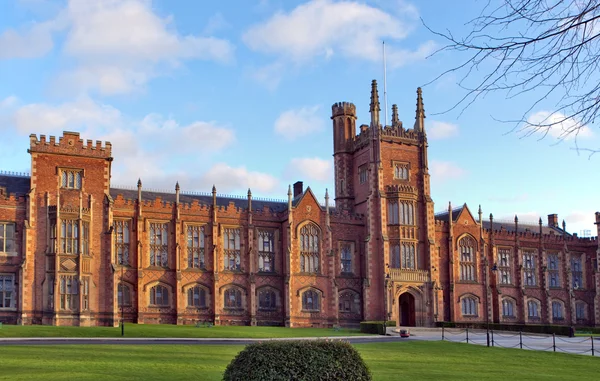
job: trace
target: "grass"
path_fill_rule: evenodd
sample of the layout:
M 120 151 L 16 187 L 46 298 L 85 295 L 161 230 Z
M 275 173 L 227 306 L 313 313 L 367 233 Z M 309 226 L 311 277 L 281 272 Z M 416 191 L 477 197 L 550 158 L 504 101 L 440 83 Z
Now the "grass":
M 243 347 L 239 346 L 215 345 L 65 345 L 61 346 L 0 346 L 0 357 L 2 361 L 0 380 L 42 380 L 46 381 L 61 380 L 132 380 L 136 379 L 153 380 L 220 380 L 226 366 Z M 372 371 L 374 380 L 470 380 L 505 380 L 510 377 L 521 380 L 597 380 L 599 359 L 585 356 L 556 353 L 497 348 L 485 348 L 474 345 L 444 342 L 429 342 L 408 341 L 404 342 L 361 344 L 355 345 Z
M 222 326 L 205 327 L 166 325 L 147 325 L 125 324 L 125 337 L 134 338 L 138 337 L 155 338 L 275 338 L 341 336 L 367 335 L 356 329 L 297 328 L 275 327 Z M 121 337 L 121 327 L 72 327 L 3 325 L 0 329 L 0 337 Z

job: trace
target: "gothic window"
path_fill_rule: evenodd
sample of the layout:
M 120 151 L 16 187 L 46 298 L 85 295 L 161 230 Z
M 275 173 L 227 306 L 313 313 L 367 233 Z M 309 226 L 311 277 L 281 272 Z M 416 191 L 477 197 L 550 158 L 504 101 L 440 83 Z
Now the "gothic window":
M 77 280 L 75 276 L 60 276 L 60 308 L 63 310 L 75 310 L 77 307 L 77 303 L 78 287 Z
M 523 268 L 524 284 L 527 286 L 536 286 L 537 284 L 535 270 L 536 272 L 535 253 L 532 251 L 524 251 L 523 258 Z
M 269 230 L 258 229 L 258 262 L 259 260 L 258 268 L 259 272 L 274 272 L 274 260 L 275 256 L 274 247 L 274 231 Z
M 388 203 L 388 224 L 399 224 L 399 205 L 397 200 L 389 200 Z
M 462 315 L 465 316 L 476 316 L 477 314 L 477 300 L 473 297 L 464 297 L 461 302 L 462 306 Z
M 82 179 L 82 170 L 62 170 L 61 175 L 61 187 L 67 189 L 81 189 Z
M 406 163 L 396 163 L 394 166 L 394 178 L 397 179 L 404 180 L 408 180 L 408 164 Z
M 366 164 L 362 165 L 361 165 L 358 170 L 359 172 L 359 180 L 360 184 L 363 184 L 367 182 L 368 175 L 367 166 Z
M 498 255 L 499 259 L 498 268 L 500 276 L 499 279 L 500 284 L 511 284 L 511 249 L 507 248 L 498 248 Z
M 47 298 L 47 306 L 49 309 L 53 309 L 54 305 L 54 284 L 55 286 L 54 277 L 49 275 L 48 280 L 48 286 L 47 291 L 48 289 Z
M 319 238 L 319 231 L 315 224 L 310 223 L 303 226 L 300 231 L 300 241 L 301 245 L 300 260 L 300 271 L 310 273 L 319 273 L 319 255 L 320 251 Z
M 563 313 L 563 308 L 562 303 L 557 301 L 553 301 L 552 304 L 552 315 L 553 319 L 560 320 L 564 318 Z
M 582 260 L 581 255 L 573 255 L 571 259 L 572 285 L 573 289 L 579 289 L 584 287 L 583 282 Z
M 269 289 L 263 289 L 258 291 L 258 310 L 263 311 L 276 310 L 276 294 L 273 290 Z
M 226 228 L 223 235 L 224 245 L 224 269 L 234 271 L 241 271 L 241 262 L 240 239 L 240 228 Z
M 320 311 L 320 296 L 318 292 L 314 290 L 306 290 L 302 295 L 302 310 L 307 311 Z
M 61 220 L 61 252 L 64 254 L 79 254 L 78 238 L 79 234 L 79 225 L 77 220 Z
M 15 296 L 14 274 L 0 274 L 0 309 L 5 308 L 15 308 L 16 299 Z
M 349 274 L 353 272 L 352 267 L 352 243 L 348 242 L 343 242 L 341 246 L 341 272 L 344 273 Z
M 586 304 L 583 302 L 576 302 L 575 306 L 576 308 L 576 319 L 579 320 L 584 320 L 586 315 Z
M 402 246 L 402 264 L 401 264 L 403 269 L 409 269 L 413 270 L 416 268 L 415 261 L 415 244 L 413 243 L 403 243 Z
M 560 282 L 559 261 L 559 257 L 557 253 L 548 254 L 547 261 L 548 259 L 548 267 L 549 283 L 549 287 L 553 288 L 557 288 L 561 287 Z
M 118 295 L 117 299 L 118 305 L 119 307 L 124 306 L 131 306 L 131 291 L 130 287 L 126 284 L 123 283 L 119 283 L 118 288 Z
M 527 303 L 528 311 L 528 317 L 532 319 L 538 319 L 540 318 L 539 313 L 539 303 L 533 300 L 529 300 Z
M 403 225 L 413 225 L 415 224 L 414 213 L 414 204 L 411 202 L 400 202 L 399 208 L 399 212 L 400 224 Z
M 90 255 L 89 246 L 90 230 L 89 226 L 89 222 L 85 221 L 82 221 L 82 234 L 81 238 L 82 248 L 82 255 Z
M 203 287 L 199 286 L 195 286 L 188 289 L 188 307 L 202 308 L 206 308 L 207 305 L 206 300 L 206 291 Z
M 514 309 L 515 305 L 513 300 L 509 299 L 503 299 L 502 302 L 502 315 L 505 317 L 514 317 Z
M 0 222 L 0 253 L 6 254 L 11 253 L 16 253 L 16 246 L 15 227 L 15 223 L 5 222 Z
M 461 238 L 459 242 L 460 252 L 460 281 L 476 281 L 475 258 L 475 241 L 471 236 L 466 236 Z
M 358 293 L 354 291 L 350 290 L 340 291 L 338 299 L 339 303 L 339 312 L 346 313 L 353 313 L 357 314 L 360 313 L 360 298 Z
M 49 241 L 50 248 L 50 252 L 52 253 L 56 253 L 57 246 L 57 228 L 56 221 L 51 221 L 50 224 L 49 236 L 50 242 Z
M 393 268 L 400 268 L 401 263 L 400 260 L 400 245 L 396 243 L 391 248 L 391 262 L 390 267 Z
M 238 289 L 234 288 L 230 288 L 225 291 L 224 296 L 224 304 L 225 308 L 242 308 L 242 298 L 241 291 Z
M 204 226 L 187 226 L 187 244 L 188 264 L 188 268 L 205 269 L 205 230 Z
M 82 310 L 89 310 L 89 277 L 83 277 L 81 281 L 81 285 L 82 303 Z
M 169 306 L 169 294 L 168 290 L 165 286 L 161 285 L 157 285 L 152 287 L 150 291 L 150 306 Z
M 115 240 L 115 250 L 117 257 L 117 263 L 121 265 L 129 265 L 129 221 L 115 221 L 114 224 L 116 233 Z
M 150 223 L 150 265 L 155 266 L 168 267 L 168 223 Z

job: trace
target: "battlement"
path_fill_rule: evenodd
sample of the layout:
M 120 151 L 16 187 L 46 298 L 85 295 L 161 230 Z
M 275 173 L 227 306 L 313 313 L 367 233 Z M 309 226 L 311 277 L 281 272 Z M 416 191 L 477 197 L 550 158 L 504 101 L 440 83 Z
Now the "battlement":
M 102 141 L 96 141 L 94 145 L 93 141 L 88 139 L 85 144 L 79 133 L 75 132 L 64 131 L 62 136 L 57 141 L 55 136 L 49 136 L 47 140 L 46 135 L 40 135 L 39 140 L 35 134 L 30 135 L 30 152 L 65 154 L 103 158 L 111 158 L 112 146 L 110 142 L 105 142 L 103 146 Z
M 332 105 L 332 118 L 338 116 L 356 116 L 356 107 L 353 103 L 349 102 L 338 102 Z

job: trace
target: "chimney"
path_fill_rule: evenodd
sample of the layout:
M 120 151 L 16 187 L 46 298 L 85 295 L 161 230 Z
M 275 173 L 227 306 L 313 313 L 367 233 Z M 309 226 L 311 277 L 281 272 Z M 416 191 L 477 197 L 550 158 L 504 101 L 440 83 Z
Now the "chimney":
M 548 226 L 554 227 L 558 227 L 559 226 L 558 219 L 558 215 L 556 214 L 549 214 L 548 217 Z
M 303 182 L 301 181 L 297 181 L 297 182 L 293 184 L 293 197 L 295 198 L 303 193 Z

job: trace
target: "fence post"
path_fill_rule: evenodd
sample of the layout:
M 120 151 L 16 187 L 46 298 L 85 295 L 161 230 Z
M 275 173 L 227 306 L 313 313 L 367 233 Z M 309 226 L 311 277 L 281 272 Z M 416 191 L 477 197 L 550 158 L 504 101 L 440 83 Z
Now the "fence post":
M 444 326 L 442 326 L 442 340 L 443 342 L 445 338 L 444 335 Z
M 469 331 L 467 326 L 466 331 L 466 342 L 469 343 Z
M 593 357 L 594 355 L 594 337 L 592 336 L 590 336 L 591 342 L 591 353 Z
M 494 346 L 494 337 L 493 330 L 491 330 L 491 342 L 493 348 Z
M 556 352 L 555 337 L 555 333 L 553 333 L 553 351 Z
M 520 345 L 520 349 L 523 349 L 522 338 L 522 331 L 519 331 Z

